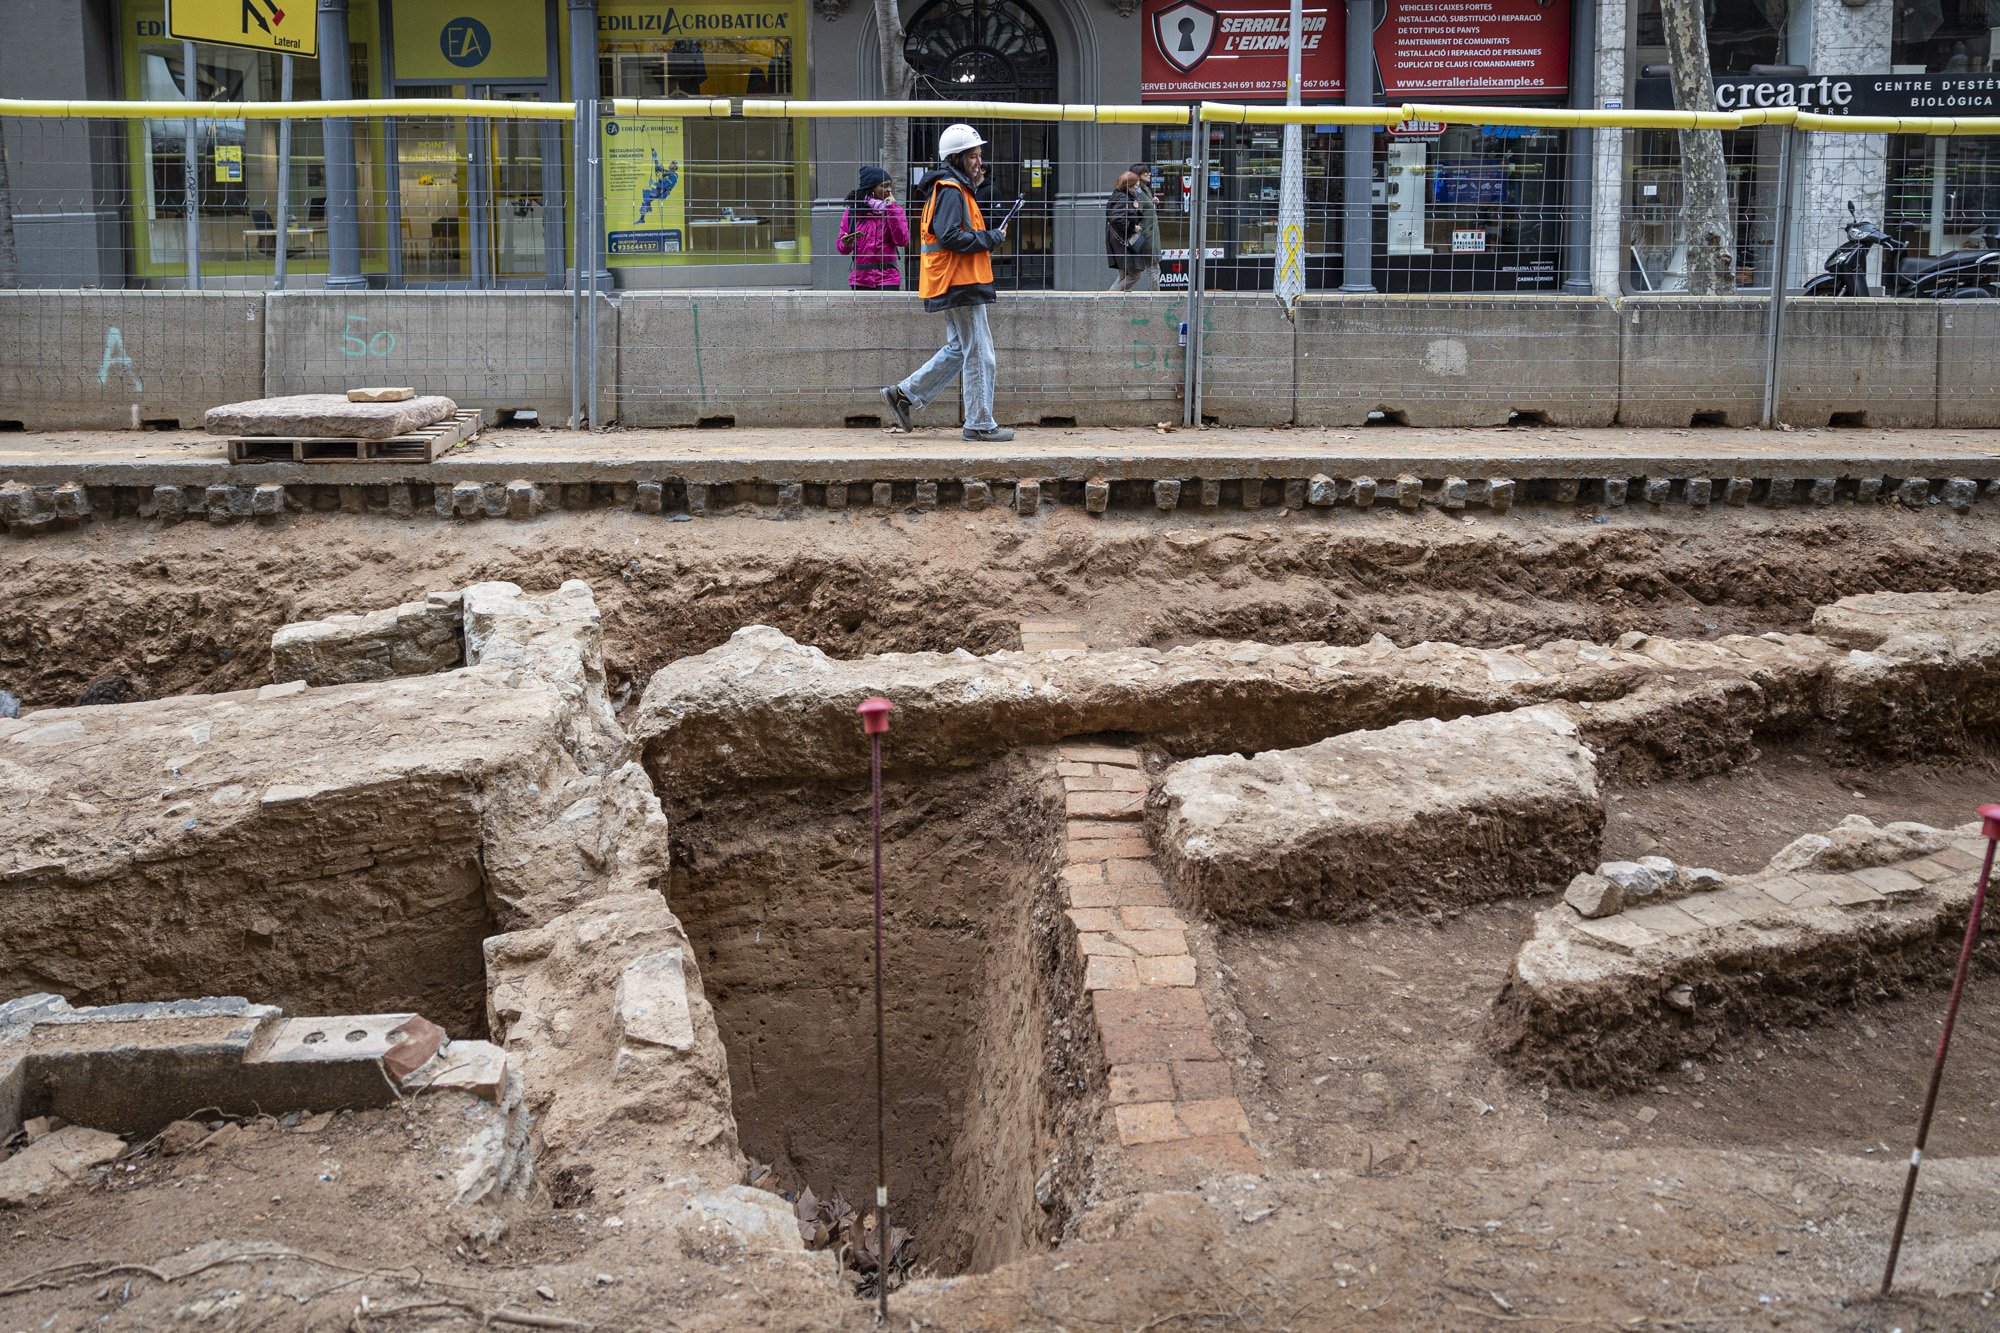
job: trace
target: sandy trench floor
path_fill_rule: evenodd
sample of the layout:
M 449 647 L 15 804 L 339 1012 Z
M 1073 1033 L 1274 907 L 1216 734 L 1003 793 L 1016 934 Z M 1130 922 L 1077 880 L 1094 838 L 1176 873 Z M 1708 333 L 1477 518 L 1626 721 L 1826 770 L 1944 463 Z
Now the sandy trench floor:
M 1579 1327 L 1993 1328 L 2000 1239 L 2000 970 L 1983 961 L 1961 1022 L 1896 1298 L 1873 1299 L 1943 997 L 1922 996 L 1833 1015 L 1810 1029 L 1743 1033 L 1647 1090 L 1605 1097 L 1526 1084 L 1497 1067 L 1478 1040 L 1481 1019 L 1535 908 L 1509 901 L 1438 921 L 1410 918 L 1200 931 L 1197 954 L 1270 1177 L 1099 1205 L 1060 1249 L 977 1276 L 917 1283 L 894 1298 L 897 1327 L 1118 1329 Z M 297 519 L 252 551 L 227 530 L 126 524 L 0 547 L 11 596 L 0 613 L 0 683 L 36 706 L 62 703 L 99 675 L 128 674 L 141 696 L 259 684 L 260 649 L 275 625 L 495 576 L 540 588 L 581 576 L 599 592 L 615 675 L 631 681 L 748 623 L 773 623 L 838 655 L 909 648 L 1005 648 L 1021 615 L 1068 614 L 1097 646 L 1229 636 L 1500 643 L 1645 630 L 1691 636 L 1803 628 L 1814 604 L 1872 588 L 1989 587 L 1992 526 L 1980 516 L 1752 513 L 1705 519 L 1550 511 L 1495 518 L 1352 516 L 1337 525 L 1242 514 L 1106 523 L 1058 513 L 1026 529 L 1009 515 L 867 515 L 789 523 L 744 515 L 693 526 L 601 513 L 557 515 L 520 530 L 336 517 Z M 610 1328 L 864 1328 L 874 1321 L 818 1257 L 704 1253 L 618 1225 L 618 1199 L 543 1196 L 490 1244 L 443 1207 L 450 1130 L 420 1105 L 339 1117 L 308 1132 L 265 1121 L 192 1158 L 148 1158 L 46 1208 L 0 1215 L 0 1330 L 203 1326 L 214 1329 L 471 1327 L 496 1310 Z M 1848 813 L 1956 824 L 2000 787 L 1991 755 L 1921 765 L 1858 764 L 1803 744 L 1768 747 L 1755 765 L 1697 782 L 1610 787 L 1605 856 L 1658 853 L 1731 871 L 1753 868 L 1797 834 L 1830 827 Z M 219 1265 L 161 1281 L 162 1260 L 205 1242 Z M 273 1243 L 307 1258 L 230 1260 Z

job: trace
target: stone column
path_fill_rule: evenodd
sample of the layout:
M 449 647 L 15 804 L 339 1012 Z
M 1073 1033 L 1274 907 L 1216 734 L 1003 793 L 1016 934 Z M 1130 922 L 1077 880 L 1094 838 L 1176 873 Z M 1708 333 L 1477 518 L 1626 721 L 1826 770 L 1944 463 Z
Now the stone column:
M 1591 223 L 1595 168 L 1593 143 L 1594 131 L 1586 127 L 1569 131 L 1565 209 L 1567 215 L 1565 277 L 1561 287 L 1566 294 L 1589 295 L 1593 289 L 1591 251 L 1593 235 Z M 1569 81 L 1571 108 L 1590 110 L 1597 105 L 1596 72 L 1597 0 L 1573 0 Z
M 1592 181 L 1593 203 L 1590 218 L 1592 278 L 1594 294 L 1610 298 L 1621 294 L 1626 252 L 1622 227 L 1625 193 L 1625 130 L 1601 130 L 1592 134 Z M 1573 78 L 1590 80 L 1600 105 L 1606 100 L 1629 101 L 1627 83 L 1628 27 L 1628 0 L 1595 0 L 1596 18 L 1594 62 L 1588 70 L 1573 62 Z
M 1373 229 L 1372 201 L 1374 126 L 1356 125 L 1344 127 L 1343 228 L 1343 281 L 1339 290 L 1348 293 L 1371 293 L 1376 290 L 1372 282 Z M 1374 56 L 1375 0 L 1346 0 L 1347 28 L 1345 102 L 1349 107 L 1374 105 Z
M 330 289 L 363 289 L 368 285 L 361 273 L 360 236 L 357 213 L 357 180 L 352 119 L 327 118 L 323 123 L 329 261 L 325 286 Z M 350 101 L 353 96 L 349 62 L 349 0 L 318 0 L 318 24 L 320 97 L 325 100 Z
M 1846 205 L 1852 199 L 1860 216 L 1882 222 L 1887 204 L 1887 136 L 1814 133 L 1798 137 L 1800 196 L 1795 202 L 1797 219 L 1789 279 L 1795 283 L 1820 270 L 1826 255 L 1845 239 Z M 1887 72 L 1890 66 L 1894 4 L 1889 0 L 1870 0 L 1860 8 L 1851 8 L 1839 0 L 1812 0 L 1795 21 L 1789 32 L 1791 56 L 1816 76 Z M 1880 281 L 1871 263 L 1870 281 Z M 1880 251 L 1870 258 L 1879 263 Z

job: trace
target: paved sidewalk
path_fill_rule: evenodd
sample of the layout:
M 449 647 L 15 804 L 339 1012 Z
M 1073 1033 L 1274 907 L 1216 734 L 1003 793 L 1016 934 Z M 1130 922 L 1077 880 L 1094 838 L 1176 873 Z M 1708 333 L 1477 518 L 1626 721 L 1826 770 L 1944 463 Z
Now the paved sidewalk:
M 1535 478 L 1673 475 L 2000 477 L 2000 431 L 1840 429 L 1425 429 L 1391 427 L 1343 430 L 1028 428 L 1007 446 L 975 445 L 942 428 L 893 435 L 874 429 L 613 430 L 605 432 L 492 429 L 434 463 L 226 463 L 221 440 L 196 432 L 71 432 L 0 435 L 0 482 L 105 486 L 232 484 L 334 484 L 530 480 L 541 484 L 673 480 L 711 483 L 946 480 L 1219 478 L 1396 475 Z

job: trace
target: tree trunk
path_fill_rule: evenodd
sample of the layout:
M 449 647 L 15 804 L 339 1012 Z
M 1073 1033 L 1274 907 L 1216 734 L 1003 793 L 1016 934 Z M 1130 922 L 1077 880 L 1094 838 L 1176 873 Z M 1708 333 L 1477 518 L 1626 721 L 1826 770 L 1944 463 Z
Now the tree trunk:
M 0 141 L 0 289 L 18 288 L 20 284 L 19 261 L 13 219 L 13 206 L 4 141 Z
M 1728 204 L 1728 178 L 1720 131 L 1685 130 L 1679 133 L 1682 161 L 1682 206 L 1686 250 L 1687 289 L 1690 294 L 1707 296 L 1730 293 L 1734 288 L 1735 256 Z M 1715 110 L 1703 0 L 1661 0 L 1676 110 Z
M 904 53 L 905 31 L 900 18 L 898 0 L 873 0 L 880 50 L 882 82 L 885 99 L 906 100 L 911 97 L 914 81 Z M 909 122 L 907 117 L 891 116 L 884 119 L 882 127 L 882 165 L 889 173 L 899 194 L 905 193 L 911 188 L 908 157 Z

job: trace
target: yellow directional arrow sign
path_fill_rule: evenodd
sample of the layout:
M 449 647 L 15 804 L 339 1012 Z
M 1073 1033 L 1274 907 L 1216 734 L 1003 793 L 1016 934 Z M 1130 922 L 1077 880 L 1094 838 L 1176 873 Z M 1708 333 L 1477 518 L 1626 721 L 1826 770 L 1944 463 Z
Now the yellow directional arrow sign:
M 313 58 L 317 53 L 316 3 L 312 0 L 169 0 L 168 29 L 173 38 Z

